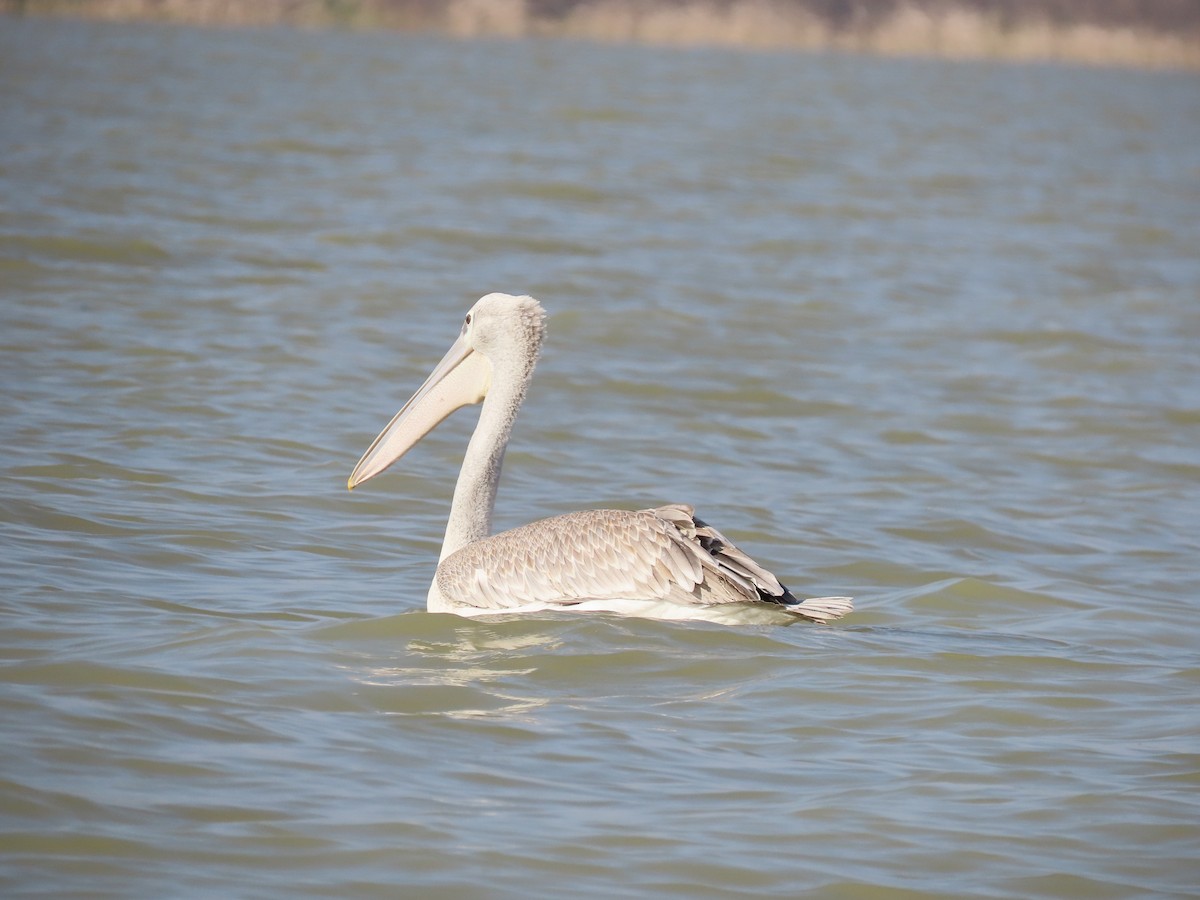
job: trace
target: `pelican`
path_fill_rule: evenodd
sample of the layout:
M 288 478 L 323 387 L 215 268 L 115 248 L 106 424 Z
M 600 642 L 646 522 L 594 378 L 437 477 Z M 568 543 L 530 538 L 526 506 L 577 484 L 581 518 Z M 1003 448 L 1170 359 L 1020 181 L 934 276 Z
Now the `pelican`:
M 478 300 L 466 315 L 457 339 L 429 376 L 366 451 L 347 480 L 350 490 L 384 471 L 455 410 L 482 402 L 478 423 L 469 442 L 454 493 L 438 566 L 427 599 L 428 611 L 474 616 L 557 610 L 618 613 L 658 619 L 704 619 L 728 623 L 787 623 L 803 620 L 824 623 L 841 617 L 853 609 L 850 597 L 828 597 L 799 600 L 768 571 L 694 514 L 693 506 L 677 504 L 636 511 L 605 509 L 575 512 L 544 519 L 493 536 L 491 523 L 504 454 L 516 416 L 529 387 L 545 332 L 545 311 L 533 297 L 491 293 Z

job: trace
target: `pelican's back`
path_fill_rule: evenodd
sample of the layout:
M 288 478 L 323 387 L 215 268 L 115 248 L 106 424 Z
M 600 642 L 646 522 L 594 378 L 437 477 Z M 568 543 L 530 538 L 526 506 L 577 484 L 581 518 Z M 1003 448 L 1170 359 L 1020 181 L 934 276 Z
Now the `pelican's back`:
M 712 618 L 705 610 L 728 604 L 748 604 L 774 608 L 784 619 L 807 618 L 820 622 L 839 617 L 851 609 L 847 598 L 823 598 L 819 601 L 798 601 L 774 576 L 696 516 L 691 506 L 673 505 L 637 511 L 604 509 L 576 512 L 541 520 L 469 544 L 443 560 L 436 574 L 436 589 L 449 609 L 464 615 L 561 608 L 602 609 L 668 618 Z

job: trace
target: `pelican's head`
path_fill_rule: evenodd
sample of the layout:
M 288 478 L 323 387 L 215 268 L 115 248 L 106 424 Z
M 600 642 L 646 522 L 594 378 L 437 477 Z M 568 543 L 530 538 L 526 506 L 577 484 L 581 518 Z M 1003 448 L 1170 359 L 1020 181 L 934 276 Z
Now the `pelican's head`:
M 385 470 L 449 415 L 463 406 L 480 402 L 487 396 L 496 367 L 503 369 L 506 377 L 523 380 L 527 379 L 536 361 L 545 330 L 545 313 L 539 302 L 533 297 L 491 293 L 478 300 L 466 315 L 458 338 L 424 383 L 395 416 L 358 462 L 348 480 L 350 490 Z
M 517 296 L 501 293 L 491 293 L 479 299 L 464 318 L 462 334 L 466 336 L 474 350 L 492 359 L 508 356 L 531 356 L 535 359 L 545 333 L 545 312 L 539 301 L 529 296 Z

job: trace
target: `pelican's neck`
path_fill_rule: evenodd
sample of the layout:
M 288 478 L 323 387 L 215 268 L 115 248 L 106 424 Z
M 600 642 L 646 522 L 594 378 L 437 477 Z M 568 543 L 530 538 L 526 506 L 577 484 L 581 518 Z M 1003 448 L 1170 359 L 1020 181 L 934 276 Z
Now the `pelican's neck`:
M 481 409 L 479 420 L 470 440 L 456 485 L 439 562 L 471 542 L 487 537 L 491 531 L 491 523 L 504 455 L 517 414 L 531 380 L 537 353 L 535 347 L 527 357 L 509 362 L 503 359 L 493 362 L 492 383 Z

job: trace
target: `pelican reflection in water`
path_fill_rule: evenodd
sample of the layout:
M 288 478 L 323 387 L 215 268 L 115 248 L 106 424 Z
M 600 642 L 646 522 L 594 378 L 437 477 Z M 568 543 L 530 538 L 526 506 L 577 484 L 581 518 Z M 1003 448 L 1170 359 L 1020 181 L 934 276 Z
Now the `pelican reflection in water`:
M 456 409 L 483 401 L 479 420 L 468 446 L 456 486 L 436 574 L 428 594 L 428 611 L 473 616 L 556 610 L 583 612 L 605 611 L 661 619 L 706 619 L 730 623 L 811 621 L 823 623 L 842 617 L 853 608 L 850 597 L 829 597 L 798 600 L 773 575 L 695 515 L 692 506 L 675 504 L 637 511 L 606 509 L 575 512 L 544 519 L 496 535 L 489 534 L 505 450 L 519 409 L 531 381 L 545 331 L 543 307 L 532 297 L 493 293 L 481 298 L 466 315 L 458 338 L 421 387 L 369 447 L 348 478 L 351 489 L 385 470 Z

